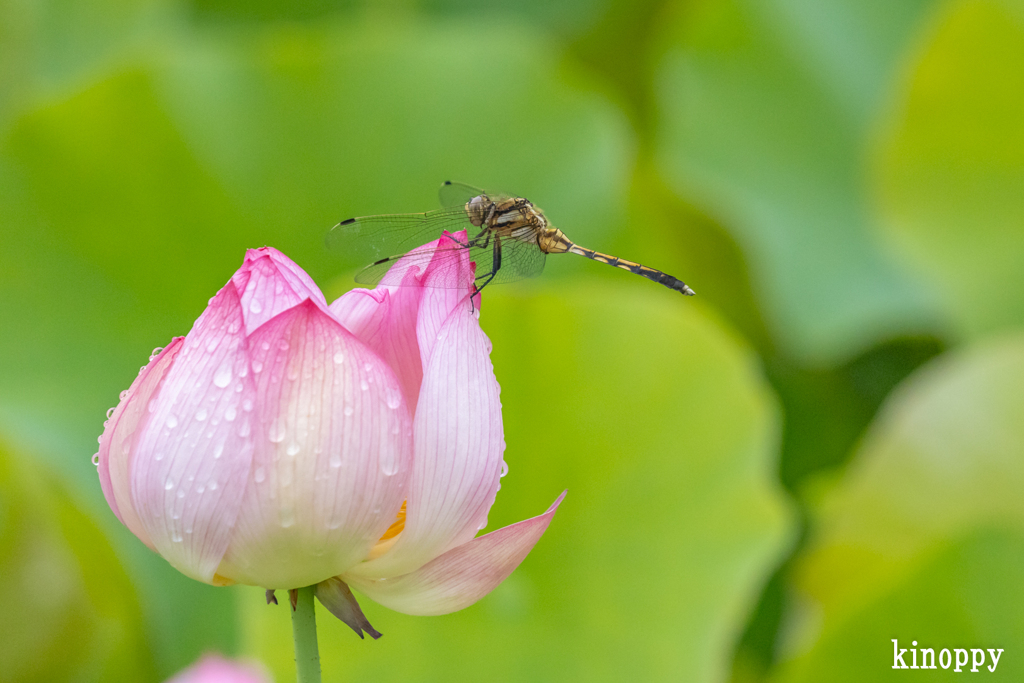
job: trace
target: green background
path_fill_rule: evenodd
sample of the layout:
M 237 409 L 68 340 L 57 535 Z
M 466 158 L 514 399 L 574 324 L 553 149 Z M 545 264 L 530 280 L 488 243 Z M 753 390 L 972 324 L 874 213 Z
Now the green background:
M 288 612 L 265 604 L 258 588 L 211 588 L 181 576 L 122 527 L 105 504 L 90 460 L 104 417 L 153 349 L 184 333 L 253 246 L 274 245 L 300 263 L 332 298 L 349 289 L 357 262 L 323 248 L 325 230 L 349 215 L 430 210 L 446 178 L 527 196 L 575 241 L 676 274 L 697 290 L 693 299 L 584 259 L 552 256 L 541 279 L 487 289 L 481 318 L 501 385 L 509 470 L 489 520 L 492 529 L 541 512 L 565 488 L 570 493 L 541 542 L 517 571 L 485 600 L 453 616 L 414 618 L 362 601 L 383 640 L 363 642 L 321 610 L 320 639 L 325 681 L 863 681 L 911 674 L 892 670 L 892 647 L 1005 648 L 993 681 L 1024 678 L 1024 42 L 1024 0 L 603 0 L 529 1 L 0 0 L 0 681 L 162 681 L 207 651 L 262 661 L 281 682 L 294 678 Z M 913 674 L 935 681 L 958 675 L 941 669 Z

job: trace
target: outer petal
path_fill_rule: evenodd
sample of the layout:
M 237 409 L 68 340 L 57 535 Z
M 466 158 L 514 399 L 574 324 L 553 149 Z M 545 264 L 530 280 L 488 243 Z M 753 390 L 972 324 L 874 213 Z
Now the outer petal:
M 407 274 L 408 286 L 396 287 L 380 287 L 374 290 L 356 289 L 347 293 L 331 304 L 330 310 L 348 330 L 382 358 L 393 370 L 400 384 L 411 414 L 415 411 L 423 373 L 416 333 L 416 324 L 423 291 L 418 285 L 417 273 L 413 270 Z
M 371 579 L 408 573 L 449 549 L 473 538 L 486 523 L 486 517 L 497 491 L 504 447 L 499 390 L 489 358 L 490 343 L 480 328 L 466 298 L 462 304 L 456 306 L 435 336 L 436 345 L 425 364 L 425 371 L 413 427 L 414 452 L 412 477 L 409 486 L 405 527 L 394 546 L 384 555 L 350 571 Z
M 133 455 L 131 474 L 131 501 L 156 548 L 175 568 L 193 578 L 210 583 L 228 544 L 242 498 L 252 459 L 253 445 L 251 408 L 255 398 L 246 345 L 240 301 L 234 286 L 229 283 L 217 294 L 187 336 L 155 399 L 149 404 L 150 415 L 139 437 Z
M 410 421 L 398 384 L 387 365 L 313 302 L 308 300 L 262 325 L 250 339 L 253 372 L 257 382 L 256 450 L 243 505 L 234 536 L 218 574 L 237 581 L 273 589 L 309 586 L 341 573 L 364 557 L 392 522 L 403 501 L 411 451 Z
M 131 502 L 130 472 L 134 446 L 141 425 L 149 415 L 148 406 L 181 348 L 183 337 L 177 337 L 143 368 L 108 421 L 100 442 L 98 468 L 101 487 L 109 505 L 120 521 L 124 524 L 151 549 L 155 547 Z
M 558 506 L 565 496 L 564 491 L 544 514 L 503 528 L 452 549 L 414 572 L 396 578 L 372 580 L 354 576 L 342 577 L 349 583 L 375 601 L 397 611 L 413 615 L 441 615 L 460 610 L 476 602 L 500 584 L 523 560 L 546 530 Z
M 258 327 L 280 313 L 293 307 L 305 299 L 310 299 L 326 310 L 326 301 L 316 284 L 300 267 L 279 251 L 270 247 L 248 250 L 243 264 L 231 279 L 241 299 L 247 334 L 251 334 Z

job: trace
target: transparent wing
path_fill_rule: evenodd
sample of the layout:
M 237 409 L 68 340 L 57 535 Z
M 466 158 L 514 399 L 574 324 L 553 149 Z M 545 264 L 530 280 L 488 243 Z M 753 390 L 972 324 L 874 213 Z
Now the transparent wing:
M 462 207 L 473 198 L 482 195 L 486 195 L 493 201 L 499 201 L 508 197 L 507 193 L 495 192 L 452 181 L 445 181 L 439 189 L 439 198 L 441 206 L 447 208 Z
M 401 273 L 408 272 L 406 267 L 417 267 L 422 273 L 432 261 L 439 265 L 438 272 L 446 273 L 446 277 L 434 277 L 427 284 L 432 287 L 455 288 L 462 286 L 467 276 L 461 269 L 462 254 L 468 249 L 470 260 L 474 265 L 473 276 L 477 285 L 482 285 L 489 280 L 494 271 L 495 260 L 497 256 L 493 239 L 489 244 L 472 246 L 458 242 L 453 239 L 450 249 L 436 250 L 419 247 L 406 253 L 384 258 L 365 268 L 356 275 L 356 283 L 368 285 L 380 284 L 398 286 L 404 285 L 398 272 L 391 272 L 392 268 L 401 261 L 403 266 Z M 500 266 L 491 283 L 495 284 L 510 282 L 539 275 L 543 271 L 546 255 L 535 245 L 517 241 L 500 241 L 499 245 L 500 253 Z
M 537 276 L 543 271 L 547 255 L 535 244 L 512 239 L 500 240 L 500 263 L 491 284 L 506 283 Z M 495 269 L 496 262 L 499 257 L 494 247 L 496 242 L 492 239 L 491 243 L 485 247 L 473 247 L 471 255 L 476 264 L 476 282 L 481 285 L 488 280 Z
M 470 240 L 480 232 L 480 228 L 471 224 L 462 206 L 423 213 L 407 214 L 392 214 L 360 217 L 343 221 L 332 228 L 326 239 L 329 250 L 345 255 L 346 260 L 367 263 L 409 251 L 437 239 L 446 231 L 452 233 L 467 229 Z

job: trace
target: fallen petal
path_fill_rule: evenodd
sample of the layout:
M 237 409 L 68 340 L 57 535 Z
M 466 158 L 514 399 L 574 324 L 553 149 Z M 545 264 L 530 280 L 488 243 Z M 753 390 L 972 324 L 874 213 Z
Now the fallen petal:
M 486 595 L 504 580 L 522 561 L 544 533 L 566 493 L 564 491 L 544 514 L 500 529 L 454 548 L 415 571 L 399 577 L 375 580 L 346 575 L 345 580 L 375 601 L 394 610 L 408 614 L 425 616 L 446 614 L 468 607 Z

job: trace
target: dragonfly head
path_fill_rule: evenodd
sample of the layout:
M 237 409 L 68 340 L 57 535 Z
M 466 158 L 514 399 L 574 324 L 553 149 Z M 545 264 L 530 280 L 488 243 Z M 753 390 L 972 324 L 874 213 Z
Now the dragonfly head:
M 487 219 L 492 209 L 494 202 L 485 194 L 481 194 L 471 199 L 465 206 L 465 210 L 472 225 L 476 227 L 482 226 Z

